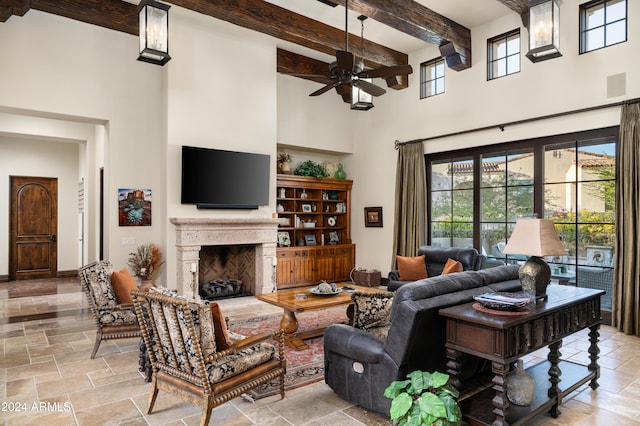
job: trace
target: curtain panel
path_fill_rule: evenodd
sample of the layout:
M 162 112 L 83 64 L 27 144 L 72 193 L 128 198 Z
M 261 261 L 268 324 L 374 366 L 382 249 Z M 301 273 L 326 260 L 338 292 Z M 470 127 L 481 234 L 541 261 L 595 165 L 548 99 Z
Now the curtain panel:
M 613 299 L 613 312 L 612 325 L 626 334 L 640 335 L 640 192 L 640 174 L 637 169 L 640 162 L 640 103 L 623 105 L 621 113 L 617 184 L 616 191 L 617 196 L 616 223 L 616 233 L 617 237 Z
M 400 144 L 396 171 L 394 239 L 391 270 L 396 269 L 396 255 L 407 256 L 415 256 L 420 245 L 423 245 L 426 240 L 426 182 L 424 150 L 422 143 Z

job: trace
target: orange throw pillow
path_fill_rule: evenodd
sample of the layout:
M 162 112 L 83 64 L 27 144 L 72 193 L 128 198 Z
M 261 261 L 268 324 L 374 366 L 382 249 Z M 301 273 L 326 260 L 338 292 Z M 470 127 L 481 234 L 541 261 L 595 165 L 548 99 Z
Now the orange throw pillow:
M 217 302 L 210 302 L 210 309 L 212 314 L 214 326 L 215 334 L 216 347 L 216 351 L 223 351 L 231 346 L 232 342 L 229 336 L 227 325 L 226 321 Z
M 113 271 L 111 278 L 112 287 L 113 287 L 116 297 L 121 304 L 128 304 L 133 303 L 132 297 L 130 291 L 133 290 L 138 290 L 138 286 L 137 286 L 128 269 L 125 267 L 119 271 Z
M 448 259 L 444 266 L 442 273 L 442 275 L 444 275 L 457 272 L 463 272 L 463 267 L 462 263 L 453 259 L 449 258 Z
M 405 281 L 414 281 L 426 278 L 428 278 L 425 261 L 425 255 L 414 257 L 397 256 L 398 271 L 401 279 Z

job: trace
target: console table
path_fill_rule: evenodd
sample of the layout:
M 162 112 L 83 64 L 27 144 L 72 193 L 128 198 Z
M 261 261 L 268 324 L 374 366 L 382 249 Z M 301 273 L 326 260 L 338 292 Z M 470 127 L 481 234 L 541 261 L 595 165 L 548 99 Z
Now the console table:
M 460 402 L 464 420 L 469 424 L 502 426 L 522 424 L 548 409 L 553 418 L 560 414 L 558 407 L 562 402 L 563 397 L 587 382 L 593 390 L 597 388 L 600 368 L 597 362 L 599 351 L 598 347 L 599 329 L 601 321 L 600 300 L 603 291 L 568 286 L 550 285 L 547 289 L 548 299 L 528 306 L 531 312 L 521 315 L 501 315 L 483 312 L 474 308 L 472 303 L 442 309 L 438 312 L 446 318 L 447 341 L 446 346 L 448 372 L 455 387 L 460 387 L 459 377 L 461 370 L 461 353 L 471 354 L 491 361 L 491 370 L 493 374 L 492 386 Z M 535 380 L 534 401 L 527 407 L 511 405 L 506 394 L 505 377 L 515 362 L 521 357 L 545 346 L 550 348 L 547 360 L 528 368 L 528 372 Z M 560 359 L 562 338 L 589 327 L 590 355 L 590 364 L 587 366 Z

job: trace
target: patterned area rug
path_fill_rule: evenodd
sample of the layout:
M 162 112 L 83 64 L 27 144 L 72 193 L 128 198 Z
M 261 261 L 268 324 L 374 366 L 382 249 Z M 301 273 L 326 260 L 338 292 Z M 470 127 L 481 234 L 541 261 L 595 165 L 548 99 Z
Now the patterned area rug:
M 324 379 L 323 339 L 320 337 L 304 341 L 310 348 L 300 351 L 285 346 L 285 356 L 287 363 L 287 372 L 285 378 L 285 390 L 289 390 L 316 382 Z M 335 323 L 347 323 L 346 306 L 323 310 L 307 312 L 296 315 L 299 325 L 299 331 L 303 331 L 328 326 Z M 278 330 L 282 314 L 261 316 L 245 320 L 231 320 L 228 327 L 233 331 L 247 336 L 259 334 L 264 332 Z M 277 381 L 273 381 L 253 390 L 250 395 L 255 399 L 259 399 L 279 393 L 279 386 Z

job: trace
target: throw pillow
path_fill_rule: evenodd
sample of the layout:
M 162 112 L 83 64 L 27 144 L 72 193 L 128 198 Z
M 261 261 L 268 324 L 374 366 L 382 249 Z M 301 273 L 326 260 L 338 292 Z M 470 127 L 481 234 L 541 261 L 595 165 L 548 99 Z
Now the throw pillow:
M 138 288 L 128 269 L 126 267 L 118 271 L 113 271 L 111 278 L 111 283 L 117 298 L 120 304 L 128 304 L 133 303 L 132 297 L 130 291 L 133 290 L 138 290 Z
M 448 257 L 447 261 L 444 266 L 442 273 L 442 275 L 444 275 L 457 272 L 463 272 L 463 267 L 462 263 L 453 259 L 449 258 Z
M 386 327 L 390 325 L 390 313 L 394 292 L 371 293 L 355 292 L 350 296 L 354 303 L 354 307 L 353 326 L 360 329 L 367 330 L 379 327 Z
M 213 319 L 216 345 L 217 351 L 222 351 L 228 349 L 232 344 L 232 340 L 230 336 L 225 317 L 224 317 L 220 308 L 217 302 L 210 302 L 209 304 L 211 312 Z
M 397 262 L 400 279 L 407 281 L 414 281 L 426 278 L 428 278 L 425 261 L 425 255 L 414 257 L 397 256 Z

